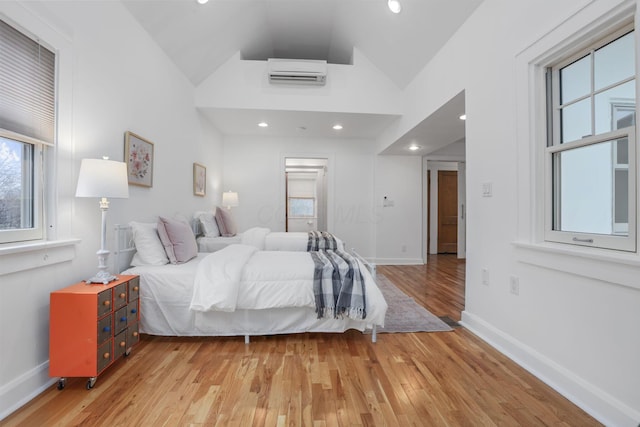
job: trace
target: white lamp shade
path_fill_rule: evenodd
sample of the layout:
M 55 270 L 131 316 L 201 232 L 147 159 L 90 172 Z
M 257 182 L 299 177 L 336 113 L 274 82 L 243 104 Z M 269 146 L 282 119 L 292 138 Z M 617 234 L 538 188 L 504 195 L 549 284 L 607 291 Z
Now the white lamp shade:
M 83 159 L 81 163 L 76 192 L 76 197 L 121 198 L 128 198 L 129 194 L 126 163 L 103 159 Z
M 225 206 L 230 207 L 234 207 L 238 206 L 239 202 L 238 198 L 238 194 L 237 192 L 227 191 L 229 192 L 224 192 L 222 198 L 222 205 Z

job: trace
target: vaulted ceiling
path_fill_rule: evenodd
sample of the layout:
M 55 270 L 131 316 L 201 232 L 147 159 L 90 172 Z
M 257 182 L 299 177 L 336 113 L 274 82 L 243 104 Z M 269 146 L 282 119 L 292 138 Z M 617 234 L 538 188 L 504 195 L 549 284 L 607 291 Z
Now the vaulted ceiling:
M 394 15 L 388 8 L 386 0 L 211 0 L 202 6 L 195 0 L 121 0 L 128 10 L 194 85 L 198 85 L 234 55 L 239 52 L 242 59 L 263 60 L 270 58 L 309 59 L 323 59 L 330 63 L 345 64 L 352 63 L 353 49 L 357 49 L 385 74 L 402 90 L 430 60 L 483 0 L 401 0 L 402 12 Z

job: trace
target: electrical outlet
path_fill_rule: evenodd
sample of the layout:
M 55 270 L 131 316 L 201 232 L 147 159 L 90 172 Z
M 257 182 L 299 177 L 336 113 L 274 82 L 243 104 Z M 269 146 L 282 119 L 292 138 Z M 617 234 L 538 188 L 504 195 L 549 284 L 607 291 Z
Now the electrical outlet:
M 519 278 L 516 276 L 510 276 L 510 293 L 514 295 L 519 295 Z
M 487 268 L 483 268 L 482 271 L 482 284 L 486 286 L 490 285 L 489 284 L 489 271 Z
M 483 183 L 482 184 L 482 196 L 485 197 L 492 197 L 492 183 L 490 182 L 485 182 Z

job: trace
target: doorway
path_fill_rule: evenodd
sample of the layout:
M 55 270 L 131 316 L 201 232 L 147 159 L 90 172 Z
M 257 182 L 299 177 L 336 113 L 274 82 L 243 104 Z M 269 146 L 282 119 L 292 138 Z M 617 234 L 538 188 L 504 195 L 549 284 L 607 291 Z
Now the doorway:
M 438 226 L 437 253 L 447 253 L 456 254 L 458 243 L 458 175 L 457 171 L 438 170 Z
M 426 213 L 423 218 L 426 223 L 426 231 L 424 236 L 426 244 L 425 263 L 427 254 L 435 255 L 439 253 L 456 254 L 458 258 L 466 258 L 466 166 L 464 161 L 444 160 L 427 160 L 424 181 L 426 189 L 424 196 Z
M 327 178 L 328 158 L 285 158 L 285 230 L 289 232 L 327 231 Z

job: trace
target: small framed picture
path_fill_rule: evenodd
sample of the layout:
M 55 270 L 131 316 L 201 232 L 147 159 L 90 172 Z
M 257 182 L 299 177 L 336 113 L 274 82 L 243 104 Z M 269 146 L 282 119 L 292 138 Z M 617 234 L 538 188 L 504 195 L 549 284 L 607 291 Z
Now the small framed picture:
M 125 134 L 125 157 L 127 165 L 128 184 L 148 187 L 152 187 L 153 181 L 154 144 L 147 140 L 132 132 L 127 131 Z
M 206 192 L 206 167 L 197 163 L 193 163 L 193 187 L 194 195 L 199 196 L 205 196 Z

